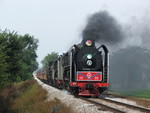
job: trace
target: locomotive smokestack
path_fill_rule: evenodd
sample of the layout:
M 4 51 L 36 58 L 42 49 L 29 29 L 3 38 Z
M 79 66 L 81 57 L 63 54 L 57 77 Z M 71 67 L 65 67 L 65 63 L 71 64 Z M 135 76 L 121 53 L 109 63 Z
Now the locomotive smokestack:
M 123 35 L 121 28 L 121 27 L 115 19 L 111 16 L 109 14 L 107 11 L 101 11 L 99 12 L 98 12 L 92 15 L 88 20 L 88 22 L 85 28 L 82 33 L 83 37 L 83 40 L 87 40 L 87 39 L 96 41 L 97 42 L 103 42 L 111 44 L 115 44 L 122 41 L 124 36 Z

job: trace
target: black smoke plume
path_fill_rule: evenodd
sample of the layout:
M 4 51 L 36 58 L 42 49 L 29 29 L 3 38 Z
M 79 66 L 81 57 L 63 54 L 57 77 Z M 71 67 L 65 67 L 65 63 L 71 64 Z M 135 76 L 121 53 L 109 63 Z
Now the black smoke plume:
M 122 29 L 121 27 L 115 18 L 114 18 L 106 11 L 102 11 L 98 12 L 92 15 L 89 18 L 86 26 L 82 33 L 83 39 L 84 40 L 88 39 L 95 40 L 97 42 L 101 42 L 111 44 L 115 44 L 122 41 L 124 36 L 123 35 Z

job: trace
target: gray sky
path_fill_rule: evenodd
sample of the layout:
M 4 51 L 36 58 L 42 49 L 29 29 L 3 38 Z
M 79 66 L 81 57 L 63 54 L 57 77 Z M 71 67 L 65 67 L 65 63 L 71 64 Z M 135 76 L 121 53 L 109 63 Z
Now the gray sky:
M 81 33 L 86 23 L 86 21 L 90 14 L 92 14 L 101 10 L 106 10 L 121 23 L 125 24 L 126 23 L 132 20 L 133 21 L 131 18 L 135 17 L 138 18 L 142 18 L 148 10 L 148 9 L 150 5 L 150 1 L 148 0 L 92 0 L 39 0 L 0 0 L 0 29 L 4 30 L 6 28 L 12 31 L 18 31 L 18 34 L 23 34 L 21 35 L 28 33 L 33 36 L 39 40 L 39 45 L 37 53 L 38 55 L 38 59 L 36 59 L 40 62 L 49 52 L 55 51 L 61 53 L 66 51 L 75 43 L 79 43 L 81 40 Z

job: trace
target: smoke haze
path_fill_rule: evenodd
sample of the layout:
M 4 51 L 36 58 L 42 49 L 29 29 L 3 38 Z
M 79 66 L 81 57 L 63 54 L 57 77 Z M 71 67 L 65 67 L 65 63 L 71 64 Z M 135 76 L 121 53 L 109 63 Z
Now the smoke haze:
M 150 21 L 150 16 L 148 12 L 147 12 L 142 16 L 144 17 L 139 18 L 141 17 L 134 17 L 133 19 L 133 17 L 129 20 L 128 24 L 127 22 L 124 28 L 124 32 L 126 35 L 127 40 L 128 38 L 128 44 L 132 45 L 136 45 L 143 46 L 149 49 L 150 49 L 150 26 L 149 19 Z
M 149 56 L 150 58 L 150 27 L 149 23 L 150 17 L 147 12 L 142 18 L 138 17 L 133 17 L 128 21 L 124 24 L 119 24 L 119 22 L 106 11 L 102 11 L 95 13 L 88 18 L 87 24 L 84 29 L 82 33 L 83 40 L 85 39 L 89 39 L 94 40 L 99 44 L 104 44 L 108 47 L 111 54 L 110 59 L 110 76 L 111 90 L 120 89 L 124 90 L 125 89 L 145 89 L 150 88 L 150 82 L 149 84 L 150 78 L 150 72 L 148 67 L 150 67 Z
M 101 11 L 99 12 L 98 12 L 94 14 L 90 17 L 89 18 L 86 26 L 82 33 L 83 40 L 84 39 L 91 39 L 96 41 L 97 42 L 101 42 L 109 44 L 116 44 L 122 41 L 123 41 L 124 37 L 124 35 L 122 31 L 122 27 L 119 24 L 116 19 L 111 16 L 107 11 Z
M 124 36 L 126 40 L 124 41 L 123 42 L 122 49 L 119 50 L 110 55 L 110 74 L 111 90 L 119 89 L 124 90 L 130 89 L 134 90 L 149 89 L 150 87 L 150 69 L 149 71 L 150 63 L 150 59 L 149 61 L 150 55 L 150 24 L 149 22 L 150 18 L 149 11 L 147 12 L 145 12 L 141 18 L 140 16 L 138 17 L 134 16 L 129 19 L 125 24 L 122 24 L 123 28 Z

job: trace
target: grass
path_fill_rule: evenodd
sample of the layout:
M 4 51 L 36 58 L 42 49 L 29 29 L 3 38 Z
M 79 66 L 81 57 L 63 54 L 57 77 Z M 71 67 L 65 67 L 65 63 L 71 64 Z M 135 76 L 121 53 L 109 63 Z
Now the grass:
M 150 90 L 116 90 L 115 92 L 125 95 L 130 96 L 141 98 L 143 98 L 150 99 Z
M 129 100 L 135 101 L 137 104 L 142 106 L 147 107 L 149 108 L 150 106 L 150 90 L 117 90 L 113 91 L 116 92 L 113 94 L 119 95 L 121 97 L 125 98 Z M 117 93 L 119 94 L 116 94 Z
M 133 101 L 134 101 L 139 105 L 149 108 L 150 108 L 150 100 L 149 99 L 145 99 L 141 98 L 143 99 L 139 98 L 133 98 L 129 97 L 126 99 Z
M 14 84 L 12 84 L 2 91 L 0 93 L 0 97 L 1 101 L 0 106 L 3 106 L 1 107 L 0 108 L 0 113 L 36 113 L 73 113 L 73 112 L 70 107 L 68 107 L 66 106 L 57 99 L 53 99 L 55 100 L 49 102 L 47 101 L 46 100 L 47 96 L 47 92 L 33 80 L 29 80 L 29 81 L 22 82 Z

